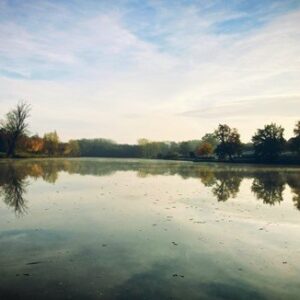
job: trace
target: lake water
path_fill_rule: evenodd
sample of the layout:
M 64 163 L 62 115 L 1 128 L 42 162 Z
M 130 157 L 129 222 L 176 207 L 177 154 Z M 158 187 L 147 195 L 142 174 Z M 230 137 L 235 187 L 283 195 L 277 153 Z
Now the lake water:
M 289 168 L 220 164 L 199 164 L 188 162 L 112 159 L 40 159 L 42 160 L 0 161 L 0 299 L 65 299 L 267 299 L 299 299 L 300 291 L 300 168 Z

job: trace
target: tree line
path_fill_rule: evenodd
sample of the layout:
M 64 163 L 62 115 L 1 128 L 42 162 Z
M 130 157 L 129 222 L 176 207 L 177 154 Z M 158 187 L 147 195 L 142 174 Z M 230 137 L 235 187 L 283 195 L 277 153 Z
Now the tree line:
M 295 161 L 299 162 L 300 156 L 300 121 L 297 122 L 294 129 L 294 137 L 288 140 L 284 139 L 284 128 L 274 123 L 266 125 L 262 128 L 257 130 L 253 136 L 250 143 L 245 144 L 241 142 L 240 135 L 237 129 L 229 127 L 227 124 L 220 124 L 214 132 L 205 134 L 201 139 L 179 142 L 162 142 L 152 141 L 145 139 L 139 139 L 137 144 L 133 145 L 123 144 L 119 144 L 111 140 L 105 139 L 85 139 L 71 140 L 66 143 L 61 141 L 56 131 L 45 133 L 43 137 L 36 135 L 30 135 L 28 130 L 29 128 L 28 120 L 30 116 L 31 106 L 24 102 L 20 102 L 11 110 L 6 114 L 0 124 L 0 153 L 4 156 L 11 157 L 22 156 L 67 156 L 74 157 L 78 156 L 93 157 L 116 157 L 139 158 L 177 159 L 212 160 L 217 159 L 223 161 L 245 161 L 266 162 Z

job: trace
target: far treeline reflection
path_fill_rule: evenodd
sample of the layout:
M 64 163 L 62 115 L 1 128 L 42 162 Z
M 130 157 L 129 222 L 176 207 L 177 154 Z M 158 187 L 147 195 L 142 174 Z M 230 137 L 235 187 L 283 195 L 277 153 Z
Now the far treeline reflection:
M 283 201 L 283 192 L 286 186 L 290 187 L 293 194 L 293 201 L 296 208 L 300 211 L 300 174 L 297 169 L 254 167 L 239 165 L 232 166 L 208 163 L 200 165 L 196 165 L 192 163 L 184 163 L 161 161 L 154 162 L 131 160 L 118 160 L 60 159 L 36 160 L 10 161 L 1 163 L 0 174 L 0 196 L 7 205 L 13 208 L 17 215 L 21 215 L 25 213 L 27 209 L 25 196 L 29 182 L 29 178 L 35 179 L 40 178 L 49 183 L 55 183 L 59 176 L 59 172 L 63 171 L 72 174 L 103 176 L 110 175 L 118 171 L 135 171 L 139 177 L 143 177 L 159 175 L 180 175 L 183 179 L 192 178 L 198 178 L 203 185 L 211 188 L 212 193 L 218 201 L 226 201 L 237 196 L 243 179 L 252 179 L 251 190 L 258 200 L 262 200 L 264 204 L 274 205 Z

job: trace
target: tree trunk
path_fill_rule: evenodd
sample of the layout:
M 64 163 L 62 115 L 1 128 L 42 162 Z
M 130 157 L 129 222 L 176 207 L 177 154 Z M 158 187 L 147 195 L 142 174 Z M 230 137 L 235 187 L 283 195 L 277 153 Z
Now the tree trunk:
M 16 139 L 16 137 L 13 137 L 8 146 L 7 157 L 14 157 L 15 155 Z

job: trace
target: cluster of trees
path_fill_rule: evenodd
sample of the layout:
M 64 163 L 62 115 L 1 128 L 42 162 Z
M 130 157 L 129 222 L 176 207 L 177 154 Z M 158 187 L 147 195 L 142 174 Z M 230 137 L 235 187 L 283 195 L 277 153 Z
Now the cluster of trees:
M 85 139 L 75 140 L 79 148 L 79 152 L 81 156 L 90 157 L 115 157 L 138 158 L 157 158 L 176 159 L 181 157 L 188 158 L 197 156 L 197 152 L 201 152 L 203 156 L 210 156 L 217 144 L 217 140 L 213 134 L 207 134 L 200 140 L 194 140 L 175 143 L 177 142 L 164 142 L 152 141 L 145 139 L 139 139 L 137 144 L 133 145 L 125 144 L 118 144 L 111 140 L 105 139 Z
M 218 129 L 214 132 L 218 139 L 219 143 L 215 150 L 216 155 L 221 159 L 228 158 L 231 160 L 235 157 L 239 157 L 248 150 L 257 161 L 266 162 L 273 162 L 278 160 L 283 155 L 296 156 L 300 157 L 300 121 L 298 121 L 294 129 L 294 137 L 288 140 L 284 139 L 284 128 L 273 123 L 266 125 L 262 129 L 258 129 L 252 138 L 252 144 L 242 144 L 240 140 L 240 135 L 236 129 L 232 129 L 226 125 L 219 125 Z
M 67 143 L 61 142 L 56 131 L 47 133 L 42 138 L 37 135 L 29 136 L 27 119 L 30 117 L 30 107 L 28 104 L 21 102 L 13 109 L 7 113 L 5 119 L 0 124 L 0 152 L 6 153 L 7 157 L 12 157 L 16 156 L 16 152 L 23 153 L 28 153 L 34 155 L 57 156 L 79 156 L 79 146 L 77 142 L 72 140 Z
M 140 149 L 140 156 L 147 158 L 169 158 L 174 159 L 182 157 L 187 158 L 195 158 L 197 155 L 208 156 L 212 154 L 218 142 L 214 134 L 207 134 L 199 140 L 194 140 L 179 142 L 160 142 L 150 141 L 146 139 L 138 139 L 138 145 Z
M 294 137 L 288 140 L 284 139 L 284 129 L 274 123 L 265 126 L 257 131 L 252 138 L 252 142 L 247 144 L 242 143 L 237 129 L 231 128 L 225 124 L 220 124 L 216 130 L 212 133 L 205 134 L 201 139 L 181 142 L 162 142 L 150 141 L 146 139 L 140 139 L 136 145 L 118 144 L 113 141 L 106 139 L 89 139 L 71 140 L 67 143 L 61 142 L 56 132 L 46 133 L 42 138 L 37 135 L 29 136 L 28 131 L 28 125 L 27 121 L 30 113 L 30 106 L 25 103 L 19 103 L 16 107 L 6 114 L 5 118 L 0 124 L 0 152 L 4 152 L 9 157 L 15 156 L 17 152 L 25 152 L 34 155 L 57 156 L 118 157 L 162 158 L 169 159 L 185 158 L 196 159 L 214 159 L 235 161 L 243 159 L 265 162 L 273 162 L 288 156 L 298 160 L 300 157 L 300 121 L 297 122 L 294 131 Z
M 300 121 L 297 121 L 294 131 L 294 137 L 288 140 L 284 139 L 284 129 L 274 123 L 266 125 L 262 129 L 258 129 L 252 138 L 252 142 L 247 144 L 243 144 L 240 139 L 240 135 L 236 128 L 231 128 L 225 124 L 220 124 L 216 130 L 203 136 L 202 139 L 182 142 L 178 143 L 172 142 L 152 142 L 145 139 L 138 140 L 138 143 L 140 156 L 150 158 L 186 158 L 211 159 L 216 158 L 220 160 L 241 161 L 249 161 L 274 162 L 284 158 L 286 162 L 290 161 L 286 158 L 300 160 Z

